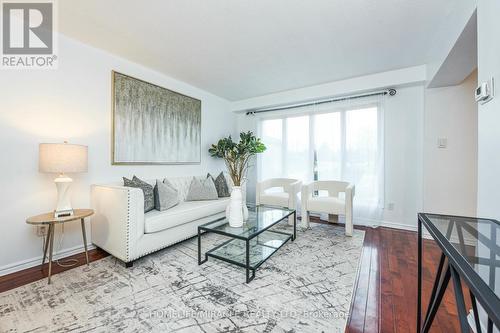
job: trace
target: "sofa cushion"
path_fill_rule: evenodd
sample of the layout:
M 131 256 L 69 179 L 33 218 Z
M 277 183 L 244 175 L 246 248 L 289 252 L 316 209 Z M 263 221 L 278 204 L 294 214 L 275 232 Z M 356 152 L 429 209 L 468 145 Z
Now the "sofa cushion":
M 307 211 L 320 212 L 334 214 L 344 214 L 345 210 L 345 200 L 335 197 L 311 197 L 307 202 Z
M 229 203 L 229 198 L 224 198 L 224 199 L 197 201 L 190 201 L 182 202 L 177 205 L 165 211 L 153 211 L 145 214 L 145 233 L 152 233 L 167 229 L 199 219 L 225 211 L 226 208 Z
M 266 193 L 261 195 L 260 198 L 260 204 L 267 205 L 271 205 L 284 207 L 288 207 L 289 201 L 289 197 L 288 193 L 284 192 L 272 192 L 270 193 Z

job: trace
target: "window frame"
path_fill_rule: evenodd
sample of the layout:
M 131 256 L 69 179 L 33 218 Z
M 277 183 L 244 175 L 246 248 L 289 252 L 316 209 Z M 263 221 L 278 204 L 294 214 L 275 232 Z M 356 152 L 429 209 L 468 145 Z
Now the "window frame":
M 340 124 L 341 134 L 340 138 L 341 146 L 341 153 L 340 180 L 345 180 L 346 148 L 346 112 L 353 111 L 376 107 L 377 111 L 377 149 L 380 154 L 380 145 L 384 142 L 383 138 L 384 134 L 382 114 L 381 110 L 382 106 L 379 101 L 366 101 L 361 103 L 351 103 L 347 105 L 335 106 L 331 108 L 325 108 L 318 110 L 313 106 L 300 111 L 281 111 L 272 112 L 268 115 L 258 115 L 257 133 L 259 137 L 262 137 L 262 122 L 268 120 L 281 120 L 282 131 L 281 152 L 281 156 L 282 168 L 285 175 L 287 174 L 286 157 L 286 149 L 282 148 L 287 146 L 287 125 L 286 119 L 304 116 L 308 116 L 309 132 L 309 158 L 308 179 L 303 181 L 312 181 L 314 177 L 314 123 L 315 115 L 336 113 L 340 112 Z M 262 181 L 263 156 L 257 156 L 257 177 L 258 181 Z M 386 150 L 382 148 L 382 152 Z

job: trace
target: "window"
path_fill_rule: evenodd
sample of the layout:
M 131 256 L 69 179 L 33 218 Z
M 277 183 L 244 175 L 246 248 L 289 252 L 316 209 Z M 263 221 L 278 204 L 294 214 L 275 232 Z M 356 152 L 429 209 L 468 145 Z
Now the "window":
M 379 104 L 370 104 L 362 106 L 343 108 L 269 118 L 263 118 L 260 122 L 260 134 L 268 149 L 259 158 L 259 179 L 281 177 L 296 178 L 304 181 L 319 180 L 341 180 L 353 182 L 356 186 L 356 195 L 355 200 L 357 207 L 383 207 L 382 162 L 383 153 L 381 117 L 381 112 Z
M 287 176 L 287 177 L 299 179 L 309 179 L 310 177 L 311 171 L 309 163 L 309 116 L 301 116 L 299 117 L 291 117 L 285 119 L 286 129 L 286 138 L 284 147 L 285 151 L 285 166 L 284 170 Z
M 264 168 L 259 168 L 262 170 L 264 178 L 276 178 L 283 174 L 283 158 L 282 160 L 283 152 L 283 132 L 282 119 L 275 119 L 262 122 L 261 127 L 261 136 L 262 142 L 265 142 L 266 148 L 265 154 L 262 154 L 260 161 L 260 165 L 265 166 Z

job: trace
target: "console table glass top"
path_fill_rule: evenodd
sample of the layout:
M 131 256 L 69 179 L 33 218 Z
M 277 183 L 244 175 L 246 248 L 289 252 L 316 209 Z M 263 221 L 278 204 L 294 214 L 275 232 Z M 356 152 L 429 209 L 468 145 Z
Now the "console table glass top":
M 497 220 L 480 218 L 418 213 L 418 248 L 417 265 L 418 269 L 417 306 L 417 332 L 425 332 L 429 331 L 449 282 L 453 281 L 453 287 L 460 325 L 461 333 L 469 333 L 472 326 L 477 333 L 492 332 L 494 326 L 500 329 L 500 224 Z M 442 253 L 425 316 L 422 316 L 422 267 L 423 233 L 425 227 L 441 249 Z M 470 318 L 463 292 L 462 281 L 467 285 L 469 293 L 473 316 Z M 482 324 L 484 316 L 480 316 L 479 303 L 486 314 L 487 322 Z

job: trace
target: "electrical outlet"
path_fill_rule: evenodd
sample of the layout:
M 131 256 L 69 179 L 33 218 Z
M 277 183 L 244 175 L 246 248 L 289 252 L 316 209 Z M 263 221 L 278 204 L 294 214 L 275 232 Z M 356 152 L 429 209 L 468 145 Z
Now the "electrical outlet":
M 45 226 L 37 226 L 36 229 L 36 235 L 39 237 L 45 237 L 47 234 L 47 227 Z
M 396 204 L 392 203 L 388 203 L 387 206 L 387 210 L 392 211 L 394 210 L 394 205 Z

